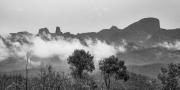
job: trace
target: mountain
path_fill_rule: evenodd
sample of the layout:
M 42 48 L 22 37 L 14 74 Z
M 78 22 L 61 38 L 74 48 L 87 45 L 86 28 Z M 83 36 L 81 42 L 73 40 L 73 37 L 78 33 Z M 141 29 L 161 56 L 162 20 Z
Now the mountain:
M 119 29 L 117 26 L 112 26 L 112 27 L 108 29 L 104 29 L 98 32 L 90 32 L 84 33 L 72 34 L 69 32 L 64 32 L 66 33 L 61 32 L 60 27 L 56 27 L 56 29 L 54 33 L 48 32 L 50 31 L 46 28 L 43 28 L 39 29 L 39 33 L 36 35 L 39 36 L 45 40 L 50 40 L 48 39 L 52 38 L 59 36 L 62 36 L 66 38 L 77 38 L 81 40 L 88 39 L 86 38 L 96 39 L 100 40 L 105 41 L 108 43 L 113 43 L 118 44 L 122 43 L 123 40 L 125 40 L 130 43 L 134 43 L 141 46 L 148 47 L 153 45 L 157 43 L 163 42 L 165 41 L 172 42 L 176 40 L 180 40 L 180 29 L 164 29 L 160 27 L 160 22 L 157 18 L 153 18 L 149 17 L 151 18 L 144 18 L 130 25 L 123 29 Z M 24 34 L 31 34 L 27 32 L 17 32 L 19 33 L 14 33 L 11 35 L 17 36 L 15 35 L 20 36 Z
M 117 26 L 113 26 L 108 29 L 102 29 L 101 31 L 97 32 L 90 32 L 84 33 L 72 34 L 69 32 L 62 32 L 60 27 L 56 27 L 56 29 L 54 33 L 49 32 L 48 28 L 40 28 L 38 34 L 35 35 L 31 33 L 25 31 L 23 32 L 12 33 L 7 37 L 1 37 L 0 35 L 0 40 L 2 40 L 6 47 L 10 49 L 13 47 L 15 42 L 19 42 L 21 45 L 28 44 L 28 45 L 33 43 L 31 41 L 32 37 L 39 37 L 46 41 L 56 40 L 56 39 L 64 37 L 63 38 L 63 39 L 68 40 L 72 38 L 74 38 L 79 39 L 81 43 L 85 44 L 87 44 L 83 41 L 90 38 L 90 39 L 94 40 L 99 39 L 97 40 L 105 41 L 107 44 L 112 45 L 112 44 L 116 46 L 122 45 L 126 48 L 126 52 L 122 53 L 118 53 L 117 55 L 120 59 L 125 61 L 130 71 L 138 73 L 141 73 L 148 76 L 156 76 L 160 67 L 172 62 L 175 63 L 180 63 L 180 55 L 179 50 L 174 50 L 158 45 L 165 42 L 172 43 L 171 48 L 173 45 L 177 47 L 174 43 L 176 41 L 180 41 L 180 29 L 164 29 L 160 27 L 160 21 L 156 18 L 148 17 L 150 18 L 144 18 L 130 25 L 123 29 L 118 28 Z M 21 66 L 19 65 L 26 63 L 21 60 L 23 58 L 17 58 L 9 57 L 8 60 L 2 61 L 0 63 L 0 71 L 4 71 L 7 67 L 7 71 L 16 70 L 22 69 L 25 66 Z M 53 56 L 55 57 L 47 58 L 43 58 L 33 57 L 34 61 L 39 59 L 44 60 L 44 62 L 50 64 L 48 63 L 55 65 L 55 66 L 63 68 L 66 64 L 62 65 L 57 59 L 57 57 Z M 156 69 L 158 69 L 154 72 L 152 71 Z M 2 47 L 1 45 L 0 48 Z
M 160 26 L 160 21 L 156 18 L 144 18 L 134 23 L 123 29 L 120 29 L 115 26 L 113 26 L 109 29 L 104 29 L 98 32 L 94 33 L 95 32 L 88 33 L 84 33 L 76 35 L 78 37 L 83 37 L 97 38 L 101 40 L 106 40 L 104 41 L 110 42 L 117 43 L 123 40 L 123 39 L 129 42 L 134 42 L 141 45 L 147 46 L 152 45 L 158 42 L 169 41 L 171 42 L 175 40 L 179 40 L 180 38 L 180 29 L 162 29 Z

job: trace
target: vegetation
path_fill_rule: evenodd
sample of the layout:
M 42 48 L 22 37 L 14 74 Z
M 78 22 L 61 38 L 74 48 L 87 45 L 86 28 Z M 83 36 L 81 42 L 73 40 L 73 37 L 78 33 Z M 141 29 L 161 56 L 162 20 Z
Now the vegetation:
M 129 77 L 127 73 L 126 66 L 124 65 L 124 61 L 119 61 L 117 57 L 113 56 L 112 56 L 108 58 L 103 59 L 105 60 L 100 61 L 99 66 L 99 68 L 102 72 L 104 81 L 107 89 L 109 90 L 110 89 L 111 81 L 111 77 L 114 76 L 116 80 L 123 79 L 125 81 L 126 81 L 130 78 Z
M 40 72 L 39 76 L 35 77 L 28 77 L 27 90 L 65 90 L 66 87 L 66 90 L 71 90 L 71 88 L 67 88 L 71 85 L 70 80 L 68 77 L 63 74 L 60 74 L 54 71 L 53 70 L 51 66 L 49 66 L 42 68 L 40 71 Z M 4 74 L 5 75 L 0 75 L 0 90 L 26 90 L 26 76 L 22 75 L 12 75 L 14 74 L 10 75 Z
M 99 72 L 96 73 L 90 76 L 92 77 L 88 79 L 86 79 L 86 81 L 90 83 L 84 84 L 74 81 L 74 80 L 71 76 L 71 75 L 54 71 L 53 68 L 48 70 L 48 67 L 50 66 L 45 66 L 47 67 L 43 67 L 39 72 L 39 75 L 36 77 L 29 77 L 28 82 L 28 90 L 106 90 L 106 88 L 103 80 L 101 80 L 101 76 Z M 117 80 L 112 80 L 110 90 L 160 90 L 160 84 L 157 80 L 149 78 L 145 76 L 137 74 L 131 73 L 129 73 L 129 80 L 125 82 L 119 81 L 121 80 L 115 81 Z M 25 77 L 22 75 L 8 75 L 6 74 L 2 75 L 1 73 L 0 78 L 0 90 L 25 90 Z M 93 80 L 94 82 L 94 83 L 92 82 Z M 53 71 L 48 71 L 51 70 Z M 85 79 L 84 81 L 85 83 Z M 96 87 L 93 87 L 94 86 Z
M 68 60 L 68 64 L 72 65 L 71 66 L 72 74 L 75 78 L 83 78 L 83 75 L 84 71 L 89 72 L 91 72 L 95 69 L 93 59 L 94 57 L 90 54 L 88 53 L 90 52 L 86 52 L 83 50 L 75 50 L 73 54 L 71 55 L 73 56 L 68 56 L 70 57 L 66 60 Z
M 83 50 L 75 50 L 71 56 L 68 56 L 70 57 L 66 60 L 68 60 L 68 64 L 72 65 L 70 67 L 71 71 L 72 70 L 71 74 L 73 77 L 75 81 L 75 83 L 80 84 L 77 86 L 82 86 L 84 87 L 79 87 L 81 88 L 78 88 L 83 90 L 88 88 L 89 89 L 95 89 L 97 87 L 95 81 L 89 76 L 88 72 L 92 72 L 95 68 L 93 60 L 94 57 L 90 54 L 88 54 L 90 53 Z
M 87 52 L 83 50 L 75 50 L 74 52 L 67 60 L 71 70 L 71 74 L 60 72 L 55 71 L 51 65 L 41 67 L 37 76 L 31 76 L 20 74 L 10 74 L 0 73 L 0 90 L 161 90 L 159 89 L 166 90 L 180 90 L 179 86 L 180 74 L 180 65 L 170 63 L 167 68 L 162 68 L 160 73 L 158 76 L 158 81 L 157 79 L 153 79 L 142 75 L 129 72 L 128 71 L 125 65 L 125 62 L 118 59 L 117 57 L 113 56 L 104 59 L 99 62 L 99 71 L 93 72 L 95 68 L 93 60 L 93 56 Z M 27 70 L 30 71 L 31 69 Z
M 162 86 L 162 90 L 180 90 L 179 84 L 180 74 L 180 66 L 172 63 L 168 65 L 168 68 L 163 68 L 162 67 L 161 72 L 158 76 L 158 78 L 161 82 Z

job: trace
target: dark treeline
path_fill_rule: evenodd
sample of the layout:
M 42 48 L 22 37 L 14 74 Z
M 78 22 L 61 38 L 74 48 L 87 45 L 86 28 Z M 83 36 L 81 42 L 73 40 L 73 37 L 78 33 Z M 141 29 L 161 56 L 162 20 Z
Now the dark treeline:
M 94 58 L 90 53 L 83 50 L 75 50 L 73 54 L 67 59 L 67 61 L 70 66 L 71 73 L 70 74 L 54 71 L 53 66 L 49 65 L 42 67 L 39 71 L 36 76 L 30 77 L 26 77 L 26 75 L 18 74 L 5 74 L 1 73 L 0 76 L 0 90 L 179 90 L 179 82 L 180 70 L 180 66 L 175 64 L 169 64 L 167 68 L 163 68 L 158 76 L 153 78 L 157 78 L 158 79 L 153 79 L 142 75 L 129 72 L 128 71 L 123 60 L 119 60 L 117 57 L 113 56 L 104 59 L 99 62 L 99 70 L 95 72 L 93 72 L 95 69 L 93 58 Z

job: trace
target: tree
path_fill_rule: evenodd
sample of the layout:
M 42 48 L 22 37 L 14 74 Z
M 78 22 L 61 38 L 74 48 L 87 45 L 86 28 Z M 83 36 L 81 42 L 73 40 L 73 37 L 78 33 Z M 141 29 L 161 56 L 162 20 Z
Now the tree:
M 26 54 L 26 86 L 25 84 L 26 88 L 25 90 L 28 90 L 28 65 L 30 61 L 31 51 L 28 51 Z
M 66 60 L 68 60 L 68 64 L 72 65 L 71 66 L 70 68 L 72 69 L 72 74 L 75 78 L 79 78 L 82 79 L 83 77 L 83 73 L 84 71 L 91 72 L 95 69 L 94 63 L 93 60 L 94 57 L 90 54 L 88 53 L 90 52 L 85 52 L 85 51 L 81 49 L 82 50 L 75 50 L 71 56 L 68 56 L 70 57 Z
M 158 78 L 161 82 L 163 86 L 162 89 L 165 90 L 179 90 L 180 88 L 178 86 L 178 80 L 180 76 L 180 66 L 172 63 L 168 65 L 168 68 L 161 68 L 161 72 L 158 76 Z
M 109 58 L 106 58 L 100 61 L 99 64 L 99 68 L 102 72 L 103 78 L 104 76 L 104 81 L 107 89 L 109 90 L 110 89 L 111 79 L 112 75 L 113 77 L 114 75 L 116 80 L 123 79 L 125 81 L 127 81 L 129 79 L 129 75 L 128 77 L 126 66 L 124 65 L 124 61 L 122 61 L 118 60 L 118 58 L 114 56 L 110 56 Z

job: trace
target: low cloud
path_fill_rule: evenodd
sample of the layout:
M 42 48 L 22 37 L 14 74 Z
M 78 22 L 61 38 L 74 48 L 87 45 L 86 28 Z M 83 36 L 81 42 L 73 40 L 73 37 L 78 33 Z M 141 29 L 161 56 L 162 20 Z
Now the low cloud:
M 116 55 L 118 53 L 122 53 L 126 51 L 126 49 L 124 45 L 120 45 L 118 46 L 111 44 L 107 44 L 106 42 L 98 40 L 92 41 L 94 40 L 89 39 L 85 40 L 86 45 L 82 44 L 79 40 L 79 39 L 72 38 L 67 40 L 68 39 L 60 38 L 56 40 L 53 39 L 49 41 L 44 40 L 39 37 L 35 36 L 29 41 L 33 44 L 22 44 L 18 42 L 7 42 L 12 45 L 9 47 L 6 46 L 2 40 L 0 40 L 0 61 L 5 60 L 5 58 L 12 57 L 23 57 L 25 58 L 27 52 L 30 51 L 31 51 L 31 55 L 34 56 L 41 58 L 47 58 L 55 56 L 58 56 L 60 60 L 67 60 L 68 57 L 77 49 L 83 49 L 86 51 L 87 51 L 94 56 L 94 62 L 97 64 L 98 61 L 104 58 L 108 57 L 112 55 Z M 32 62 L 37 64 L 35 65 L 39 65 L 39 61 L 38 64 L 35 62 Z M 6 37 L 5 39 L 7 39 Z
M 170 50 L 180 50 L 180 41 L 176 41 L 172 43 L 169 42 L 165 42 L 157 44 L 156 46 L 158 46 L 166 48 Z
M 122 46 L 120 46 L 110 45 L 105 42 L 99 41 L 101 40 L 96 40 L 95 42 L 90 39 L 85 40 L 85 41 L 87 45 L 84 45 L 77 39 L 66 40 L 61 38 L 61 39 L 49 41 L 45 41 L 38 37 L 35 37 L 33 41 L 33 47 L 32 45 L 31 49 L 34 55 L 44 58 L 53 56 L 54 55 L 58 55 L 61 60 L 65 60 L 72 54 L 74 50 L 79 49 L 84 49 L 84 50 L 89 52 L 94 56 L 94 60 L 100 60 L 104 58 L 108 57 L 112 55 L 116 55 L 119 52 L 125 52 L 126 49 Z
M 8 50 L 6 46 L 0 38 L 0 61 L 4 60 L 5 59 L 9 56 L 9 54 Z

